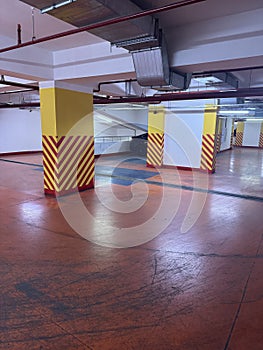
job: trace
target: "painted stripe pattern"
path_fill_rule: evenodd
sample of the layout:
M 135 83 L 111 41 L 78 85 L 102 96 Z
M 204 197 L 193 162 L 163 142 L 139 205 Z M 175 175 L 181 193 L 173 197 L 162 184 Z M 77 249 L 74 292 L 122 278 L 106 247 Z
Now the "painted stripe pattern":
M 236 135 L 235 146 L 242 146 L 243 142 L 243 132 L 236 132 Z
M 43 147 L 44 184 L 44 189 L 53 192 L 66 192 L 76 188 L 83 188 L 90 185 L 93 181 L 94 173 L 94 141 L 93 137 L 83 136 L 66 136 L 61 137 L 47 136 L 43 135 L 42 139 Z
M 263 132 L 260 133 L 259 142 L 259 147 L 262 148 L 263 148 Z
M 149 133 L 148 136 L 147 155 L 147 164 L 152 165 L 161 166 L 163 163 L 164 142 L 164 134 L 162 133 Z
M 202 145 L 201 164 L 201 169 L 206 170 L 210 172 L 214 172 L 215 168 L 215 158 L 216 160 L 215 153 L 215 146 L 216 148 L 215 141 L 215 135 L 211 134 L 204 134 L 202 140 Z

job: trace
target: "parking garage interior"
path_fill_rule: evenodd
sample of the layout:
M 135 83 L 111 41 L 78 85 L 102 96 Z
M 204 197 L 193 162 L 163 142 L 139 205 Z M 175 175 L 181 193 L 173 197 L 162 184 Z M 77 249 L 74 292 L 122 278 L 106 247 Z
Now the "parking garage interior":
M 21 350 L 85 350 L 261 350 L 263 341 L 262 263 L 263 239 L 263 1 L 169 0 L 65 0 L 1 0 L 0 65 L 0 203 L 1 228 L 0 263 L 1 286 L 0 301 L 0 349 Z

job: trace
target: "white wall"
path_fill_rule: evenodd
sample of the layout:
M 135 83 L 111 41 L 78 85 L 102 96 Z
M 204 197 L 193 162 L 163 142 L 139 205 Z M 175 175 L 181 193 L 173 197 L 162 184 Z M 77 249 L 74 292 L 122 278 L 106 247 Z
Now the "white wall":
M 106 106 L 100 109 L 95 109 L 95 136 L 102 133 L 106 135 L 109 131 L 108 128 L 112 126 L 109 122 L 107 124 L 107 119 L 117 120 L 126 124 L 132 124 L 130 127 L 136 129 L 136 134 L 138 135 L 142 133 L 147 132 L 148 126 L 148 108 L 139 109 L 135 109 L 129 108 L 124 105 L 122 106 L 115 107 Z M 123 126 L 119 126 L 115 123 L 114 128 L 118 129 L 116 136 L 122 130 L 128 134 L 126 135 L 134 134 L 132 128 L 129 134 L 129 129 Z M 102 118 L 106 116 L 106 120 L 103 124 L 103 119 L 98 119 L 100 114 Z M 145 131 L 138 129 L 140 128 L 144 129 Z
M 261 122 L 254 122 L 250 121 L 252 122 L 245 122 L 244 125 L 244 130 L 243 141 L 242 145 L 244 146 L 257 147 L 259 146 L 259 142 L 261 126 Z
M 221 142 L 220 151 L 222 151 L 230 149 L 231 145 L 231 141 L 232 129 L 233 119 L 231 118 L 222 118 L 222 131 Z
M 175 113 L 167 113 L 165 119 L 164 153 L 164 165 L 179 166 L 193 168 L 200 168 L 201 155 L 202 135 L 203 130 L 204 114 L 199 112 L 185 113 L 173 112 Z
M 95 149 L 94 151 L 95 155 L 107 154 L 120 153 L 125 152 L 129 152 L 130 150 L 130 142 L 128 141 L 122 141 L 118 142 L 110 142 L 96 143 L 95 141 Z
M 148 108 L 142 109 L 136 109 L 128 108 L 125 105 L 114 108 L 108 106 L 96 110 L 94 121 L 95 150 L 95 155 L 126 152 L 130 152 L 130 141 L 122 140 L 118 140 L 118 137 L 128 136 L 130 137 L 147 132 L 148 114 Z M 106 136 L 113 136 L 112 141 L 102 139 Z M 139 129 L 143 127 L 146 131 Z M 123 121 L 123 125 L 119 124 Z
M 31 112 L 29 110 L 13 109 L 0 109 L 0 153 L 18 152 L 27 151 L 38 151 L 42 150 L 41 137 L 42 139 L 41 127 L 40 110 L 35 110 Z
M 165 128 L 164 147 L 164 165 L 168 165 L 195 168 L 200 168 L 201 159 L 202 141 L 205 105 L 213 105 L 217 104 L 217 99 L 208 99 L 206 100 L 173 101 L 163 103 L 166 108 Z

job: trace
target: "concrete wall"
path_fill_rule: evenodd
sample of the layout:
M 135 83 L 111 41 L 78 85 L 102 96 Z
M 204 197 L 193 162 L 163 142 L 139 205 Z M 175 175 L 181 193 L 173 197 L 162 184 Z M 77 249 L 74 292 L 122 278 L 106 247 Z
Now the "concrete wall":
M 164 156 L 163 163 L 164 165 L 175 166 L 190 168 L 200 168 L 202 147 L 202 139 L 204 123 L 204 114 L 205 106 L 208 105 L 216 104 L 216 100 L 201 100 L 203 101 L 194 100 L 192 101 L 170 101 L 164 104 L 166 108 L 164 139 Z
M 115 108 L 113 107 L 104 107 L 100 110 L 96 109 L 94 123 L 95 149 L 95 155 L 117 153 L 130 151 L 130 142 L 127 138 L 147 132 L 148 109 L 135 109 L 129 108 L 124 105 Z M 111 136 L 113 140 L 107 140 L 107 136 Z
M 244 130 L 243 141 L 242 146 L 257 147 L 259 146 L 259 141 L 261 126 L 261 122 L 245 122 L 244 125 Z
M 181 166 L 181 167 L 200 168 L 202 138 L 204 115 L 203 113 L 197 113 L 182 114 L 175 112 L 176 113 L 166 114 L 165 123 L 164 152 L 164 165 Z
M 41 139 L 42 135 L 41 128 L 41 119 L 39 110 L 33 109 L 32 111 L 25 109 L 0 109 L 0 153 L 4 153 L 34 151 L 41 151 L 42 149 Z M 94 129 L 95 143 L 95 154 L 124 152 L 129 151 L 129 142 L 125 139 L 118 139 L 118 137 L 139 135 L 145 132 L 135 127 L 136 125 L 147 128 L 148 109 L 139 110 L 125 109 L 123 110 L 109 111 L 105 112 L 108 116 L 109 120 L 103 120 L 95 117 Z M 124 122 L 133 124 L 133 126 L 128 125 L 126 126 L 110 121 L 110 117 L 115 117 Z M 111 141 L 107 140 L 104 143 L 103 136 L 114 136 Z
M 42 150 L 41 135 L 41 127 L 40 112 L 39 110 L 35 110 L 31 112 L 29 110 L 11 109 L 0 109 L 0 153 L 18 152 L 27 151 L 38 151 Z
M 108 154 L 118 153 L 129 152 L 130 150 L 130 142 L 128 141 L 118 141 L 116 142 L 95 142 L 95 155 Z
M 227 150 L 231 148 L 231 139 L 232 131 L 233 119 L 231 118 L 221 118 L 222 120 L 222 131 L 221 142 L 220 151 L 222 151 Z
M 237 125 L 237 136 L 235 141 L 235 145 L 237 146 L 248 147 L 262 147 L 262 137 L 263 123 L 260 121 L 256 121 L 248 120 L 250 121 L 242 122 L 238 122 Z

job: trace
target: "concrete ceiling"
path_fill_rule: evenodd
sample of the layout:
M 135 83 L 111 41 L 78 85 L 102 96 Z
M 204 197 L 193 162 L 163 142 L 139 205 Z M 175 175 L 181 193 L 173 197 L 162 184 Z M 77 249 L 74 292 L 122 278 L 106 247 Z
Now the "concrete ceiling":
M 263 0 L 208 0 L 202 3 L 195 4 L 188 6 L 161 13 L 157 16 L 161 19 L 162 25 L 165 28 L 175 27 L 219 17 L 227 16 L 233 14 L 240 13 L 257 9 L 262 8 L 263 4 Z M 167 0 L 133 0 L 133 2 L 143 9 L 159 7 L 167 5 L 172 3 L 175 1 Z
M 1 47 L 15 44 L 17 39 L 17 23 L 21 24 L 22 30 L 22 42 L 32 40 L 33 32 L 32 7 L 21 1 L 15 0 L 1 0 L 0 22 L 1 24 L 0 34 L 1 38 Z M 35 36 L 36 38 L 47 36 L 74 28 L 74 26 L 47 14 L 42 14 L 36 6 L 33 12 L 34 16 Z M 52 51 L 61 50 L 78 46 L 97 43 L 104 40 L 90 33 L 84 32 L 86 33 L 81 33 L 75 36 L 68 37 L 65 39 L 60 39 L 41 44 L 41 47 Z
M 262 40 L 263 34 L 263 21 L 254 24 L 254 29 L 246 20 L 246 14 L 263 9 L 263 0 L 208 0 L 200 3 L 161 13 L 155 16 L 160 19 L 162 27 L 168 39 L 168 48 L 172 65 L 182 71 L 197 72 L 228 68 L 238 68 L 263 65 L 262 56 L 257 53 L 252 57 L 238 57 L 240 48 L 243 43 L 238 46 L 239 39 L 247 39 L 247 50 L 248 54 L 263 46 Z M 54 4 L 54 0 L 1 0 L 0 25 L 1 47 L 16 44 L 16 32 L 17 22 L 22 24 L 22 41 L 32 40 L 33 33 L 32 10 L 33 6 L 35 29 L 34 34 L 38 38 L 57 33 L 77 27 L 119 16 L 115 13 L 110 11 L 102 4 L 104 0 L 78 0 L 71 4 L 52 11 L 47 14 L 41 14 L 39 9 Z M 105 43 L 102 37 L 86 32 L 40 44 L 36 46 L 48 50 L 53 55 L 62 50 L 96 44 Z M 134 78 L 134 72 L 123 70 L 118 73 L 105 75 L 105 79 L 99 77 L 87 70 L 83 75 L 61 77 L 66 81 L 96 87 L 99 81 L 123 77 Z M 238 71 L 233 72 L 240 82 L 240 87 L 263 86 L 263 69 L 256 70 Z M 170 4 L 176 2 L 171 0 L 132 0 L 134 4 L 144 10 Z M 234 59 L 224 60 L 230 54 L 230 50 L 224 52 L 221 48 L 228 40 L 230 49 L 232 38 L 236 42 L 232 46 Z M 213 58 L 209 58 L 210 62 L 206 63 L 208 55 L 203 49 L 211 46 L 210 53 L 218 48 L 218 61 Z M 68 62 L 57 64 L 58 67 L 70 66 Z M 101 33 L 106 32 L 110 29 L 102 28 Z M 119 25 L 115 27 L 120 31 L 123 26 Z M 94 64 L 102 59 L 94 59 Z M 22 70 L 20 76 L 25 76 Z M 247 30 L 248 23 L 251 31 Z M 19 76 L 15 72 L 12 76 Z M 258 45 L 254 44 L 258 39 Z M 40 80 L 45 80 L 42 76 Z M 122 4 L 126 3 L 122 0 Z
M 195 4 L 168 11 L 157 15 L 155 15 L 161 19 L 163 28 L 174 27 L 215 18 L 262 8 L 263 4 L 263 0 L 207 0 L 202 3 Z M 106 1 L 86 0 L 78 0 L 69 6 L 65 6 L 51 11 L 48 13 L 67 22 L 72 23 L 77 26 L 83 26 L 87 24 L 107 19 L 112 18 L 112 13 L 102 3 Z M 132 2 L 142 9 L 145 10 L 164 6 L 177 2 L 170 0 L 132 0 Z M 19 0 L 39 9 L 47 7 L 59 2 L 61 1 L 47 0 Z M 118 3 L 125 3 L 123 0 Z

